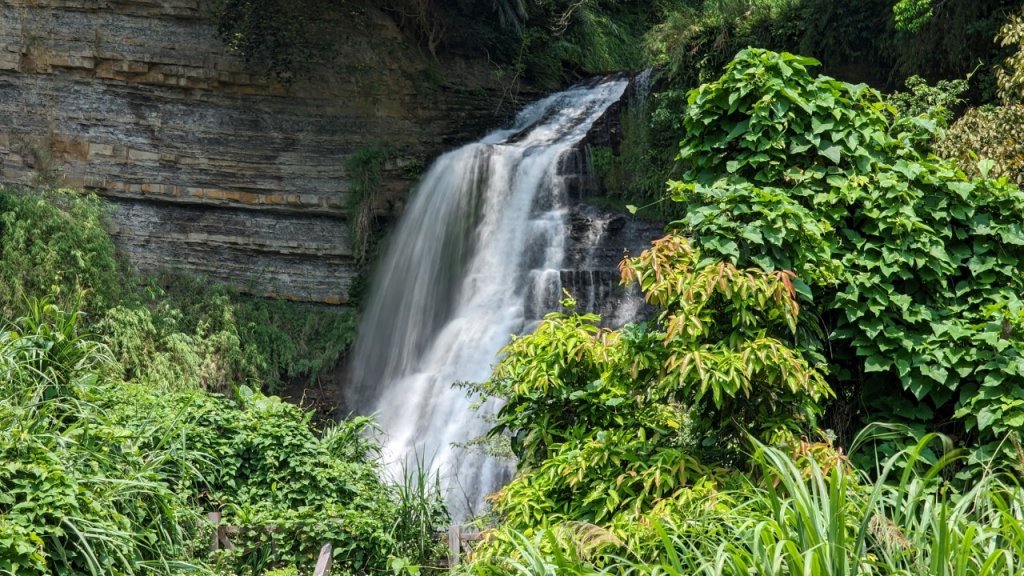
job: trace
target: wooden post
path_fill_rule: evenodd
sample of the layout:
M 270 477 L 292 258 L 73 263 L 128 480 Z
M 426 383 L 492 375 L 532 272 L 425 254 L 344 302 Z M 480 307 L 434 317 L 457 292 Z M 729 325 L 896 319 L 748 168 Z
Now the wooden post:
M 230 541 L 229 535 L 234 535 L 239 533 L 240 531 L 239 527 L 229 526 L 221 526 L 218 531 L 221 545 L 226 549 L 231 551 L 235 550 L 235 545 Z
M 332 545 L 329 543 L 325 543 L 321 549 L 317 563 L 312 576 L 330 576 L 333 562 Z
M 219 511 L 207 512 L 207 520 L 213 525 L 214 529 L 210 545 L 210 551 L 213 552 L 219 550 L 220 538 L 220 528 L 221 514 Z
M 449 535 L 449 566 L 452 567 L 456 566 L 460 563 L 461 545 L 461 525 L 456 523 L 450 526 Z

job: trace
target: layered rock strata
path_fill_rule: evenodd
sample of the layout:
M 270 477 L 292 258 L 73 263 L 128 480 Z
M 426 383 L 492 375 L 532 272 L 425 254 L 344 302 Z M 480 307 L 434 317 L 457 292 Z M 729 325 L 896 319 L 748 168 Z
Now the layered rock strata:
M 400 207 L 418 168 L 443 149 L 472 138 L 495 124 L 502 94 L 484 63 L 450 60 L 442 64 L 420 51 L 373 2 L 356 2 L 348 27 L 339 31 L 338 53 L 332 67 L 287 87 L 252 74 L 240 60 L 228 54 L 218 38 L 207 0 L 6 0 L 0 8 L 0 184 L 59 185 L 88 189 L 111 199 L 114 235 L 136 269 L 146 273 L 169 267 L 198 272 L 253 292 L 298 300 L 345 304 L 356 267 L 351 217 L 362 198 L 353 198 L 357 177 L 346 170 L 350 158 L 367 148 L 384 149 L 383 180 L 375 189 L 370 213 L 380 216 Z

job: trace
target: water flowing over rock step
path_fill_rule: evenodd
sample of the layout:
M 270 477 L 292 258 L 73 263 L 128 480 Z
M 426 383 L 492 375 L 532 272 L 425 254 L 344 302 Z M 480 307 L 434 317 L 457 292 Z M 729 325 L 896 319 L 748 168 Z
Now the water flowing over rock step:
M 483 435 L 489 427 L 486 416 L 499 408 L 492 400 L 474 415 L 472 398 L 452 383 L 485 381 L 509 335 L 531 329 L 548 312 L 557 309 L 563 286 L 581 294 L 582 305 L 603 310 L 602 299 L 616 292 L 617 266 L 625 248 L 638 251 L 657 235 L 624 217 L 572 201 L 590 188 L 583 140 L 630 83 L 622 77 L 595 81 L 545 98 L 523 109 L 514 125 L 440 157 L 423 178 L 393 237 L 373 284 L 351 367 L 351 383 L 346 392 L 346 403 L 364 413 L 377 413 L 385 434 L 384 450 L 394 473 L 425 466 L 440 473 L 445 480 L 451 509 L 456 520 L 480 511 L 484 496 L 509 479 L 509 464 L 459 445 Z M 612 323 L 631 319 L 640 306 L 635 303 L 611 311 Z

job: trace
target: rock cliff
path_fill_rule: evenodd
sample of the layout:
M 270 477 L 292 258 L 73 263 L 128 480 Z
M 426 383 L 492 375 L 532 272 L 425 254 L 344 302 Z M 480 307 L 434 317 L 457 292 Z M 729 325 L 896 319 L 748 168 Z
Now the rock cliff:
M 418 168 L 446 147 L 471 139 L 496 123 L 503 93 L 484 61 L 433 58 L 405 38 L 393 21 L 370 1 L 355 2 L 348 27 L 338 30 L 339 53 L 329 68 L 286 87 L 252 74 L 240 60 L 228 54 L 219 39 L 207 0 L 5 0 L 0 10 L 0 183 L 27 185 L 63 185 L 91 190 L 110 199 L 114 235 L 134 266 L 144 273 L 170 267 L 199 272 L 257 293 L 298 300 L 343 304 L 358 266 L 352 240 L 355 176 L 346 172 L 347 160 L 369 146 L 389 150 L 370 213 L 383 214 L 401 205 Z

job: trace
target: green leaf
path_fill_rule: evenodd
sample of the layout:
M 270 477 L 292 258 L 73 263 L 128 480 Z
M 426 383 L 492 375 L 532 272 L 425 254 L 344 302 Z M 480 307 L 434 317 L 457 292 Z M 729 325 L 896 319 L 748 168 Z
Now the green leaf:
M 832 145 L 824 149 L 819 150 L 819 153 L 827 158 L 836 164 L 839 164 L 841 160 L 841 150 L 837 145 Z
M 877 355 L 873 355 L 866 358 L 865 361 L 864 367 L 865 372 L 882 372 L 887 371 L 891 368 L 892 364 L 887 358 Z
M 742 121 L 737 123 L 736 123 L 725 138 L 725 143 L 729 142 L 733 140 L 737 137 L 745 133 L 749 130 L 749 118 Z
M 949 374 L 947 370 L 944 367 L 935 365 L 926 365 L 920 367 L 921 373 L 941 384 L 945 384 L 948 378 Z
M 979 430 L 983 431 L 991 427 L 998 418 L 998 416 L 994 411 L 992 407 L 986 407 L 978 412 L 976 416 Z
M 827 131 L 832 129 L 835 125 L 834 121 L 830 120 L 821 121 L 818 117 L 812 117 L 812 134 L 820 134 Z
M 736 242 L 731 240 L 721 243 L 718 247 L 719 251 L 725 255 L 732 256 L 734 260 L 739 259 L 739 248 Z
M 970 195 L 974 188 L 974 183 L 954 181 L 947 184 L 948 188 L 959 196 L 961 199 L 966 200 Z
M 996 166 L 996 162 L 989 158 L 983 158 L 978 161 L 977 165 L 979 172 L 983 178 L 988 179 L 992 169 Z
M 741 236 L 745 239 L 749 241 L 759 245 L 764 243 L 763 237 L 761 233 L 758 229 L 751 228 L 747 227 L 749 228 L 744 228 L 741 232 Z

